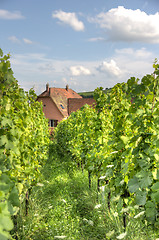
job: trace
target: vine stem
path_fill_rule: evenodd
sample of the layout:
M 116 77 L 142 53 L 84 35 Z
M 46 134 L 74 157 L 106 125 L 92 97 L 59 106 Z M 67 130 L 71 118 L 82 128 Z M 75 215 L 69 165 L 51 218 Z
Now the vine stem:
M 91 173 L 92 172 L 88 171 L 88 175 L 89 185 L 89 189 L 91 189 Z

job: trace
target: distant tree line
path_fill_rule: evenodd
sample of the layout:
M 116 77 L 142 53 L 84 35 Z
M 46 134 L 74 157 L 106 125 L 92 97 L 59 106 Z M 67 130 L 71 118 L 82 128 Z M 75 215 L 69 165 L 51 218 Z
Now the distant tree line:
M 94 91 L 90 91 L 92 92 L 82 92 L 78 94 L 80 95 L 84 98 L 93 98 L 94 96 Z M 109 92 L 110 92 L 111 88 L 106 88 L 102 90 L 104 91 L 103 92 L 106 94 Z

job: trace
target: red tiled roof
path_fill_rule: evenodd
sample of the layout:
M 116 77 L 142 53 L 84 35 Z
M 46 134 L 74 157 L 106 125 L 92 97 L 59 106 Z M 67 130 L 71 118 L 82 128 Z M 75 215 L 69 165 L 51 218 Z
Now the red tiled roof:
M 96 101 L 92 98 L 79 98 L 81 99 L 75 98 L 69 98 L 68 101 L 68 114 L 69 116 L 72 112 L 76 111 L 82 107 L 86 104 L 90 105 L 92 106 L 96 104 Z
M 52 87 L 54 88 L 48 88 L 48 91 L 46 88 L 46 91 L 45 91 L 38 96 L 39 97 L 51 97 L 51 98 L 54 102 L 64 117 L 66 117 L 68 116 L 67 105 L 67 99 L 73 98 L 77 98 L 81 99 L 82 97 L 74 91 L 73 90 L 68 88 L 69 87 L 65 88 L 58 88 Z

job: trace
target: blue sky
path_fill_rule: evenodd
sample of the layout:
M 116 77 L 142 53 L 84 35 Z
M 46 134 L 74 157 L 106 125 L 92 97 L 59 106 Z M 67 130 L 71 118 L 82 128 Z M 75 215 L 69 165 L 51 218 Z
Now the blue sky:
M 159 58 L 159 0 L 153 0 L 66 0 L 0 0 L 0 46 L 5 54 L 10 53 L 13 72 L 21 87 L 28 91 L 33 86 L 37 94 L 45 90 L 46 83 L 49 83 L 51 87 L 65 87 L 66 83 L 71 88 L 78 92 L 83 91 L 91 91 L 98 87 L 108 88 L 113 86 L 119 82 L 126 82 L 130 76 L 140 77 L 153 71 L 152 66 L 155 58 Z

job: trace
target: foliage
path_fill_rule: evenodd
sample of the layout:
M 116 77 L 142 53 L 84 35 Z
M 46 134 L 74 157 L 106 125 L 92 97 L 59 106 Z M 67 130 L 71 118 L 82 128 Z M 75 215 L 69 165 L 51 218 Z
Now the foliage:
M 3 53 L 0 49 L 0 124 L 0 200 L 0 229 L 1 239 L 8 239 L 8 235 L 7 231 L 11 230 L 13 226 L 10 216 L 12 215 L 16 215 L 19 205 L 23 201 L 26 191 L 29 189 L 39 181 L 40 171 L 41 166 L 44 165 L 47 158 L 47 152 L 49 140 L 48 125 L 43 113 L 41 104 L 36 101 L 36 96 L 32 88 L 29 92 L 25 92 L 19 86 L 13 75 L 12 70 L 10 66 L 9 55 L 3 57 Z
M 114 198 L 120 196 L 121 208 L 125 209 L 130 206 L 132 207 L 137 205 L 145 210 L 144 218 L 147 222 L 158 228 L 159 224 L 158 216 L 159 214 L 159 197 L 158 193 L 159 185 L 159 127 L 158 123 L 159 119 L 159 113 L 158 109 L 159 101 L 159 65 L 156 60 L 153 65 L 154 69 L 153 74 L 144 76 L 140 81 L 134 77 L 130 78 L 126 83 L 118 84 L 113 87 L 110 92 L 105 95 L 100 87 L 94 91 L 94 97 L 97 104 L 95 109 L 88 106 L 70 115 L 68 119 L 63 121 L 56 129 L 55 136 L 55 140 L 61 143 L 60 147 L 73 156 L 76 162 L 82 161 L 82 165 L 85 169 L 98 177 L 98 180 L 104 179 L 108 189 L 109 194 Z M 124 227 L 126 228 L 126 213 L 123 214 Z M 61 130 L 65 141 L 62 140 L 60 134 Z

